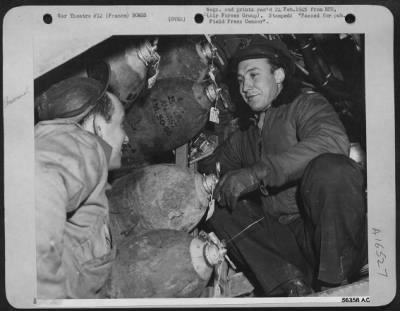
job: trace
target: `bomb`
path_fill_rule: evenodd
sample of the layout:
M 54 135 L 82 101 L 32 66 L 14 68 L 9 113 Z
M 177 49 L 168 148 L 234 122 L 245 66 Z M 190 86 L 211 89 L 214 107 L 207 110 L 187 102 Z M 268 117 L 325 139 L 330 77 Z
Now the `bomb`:
M 102 63 L 108 64 L 111 72 L 109 85 L 110 89 L 121 101 L 124 105 L 125 109 L 129 109 L 147 85 L 147 81 L 149 69 L 158 64 L 160 57 L 156 50 L 158 45 L 150 43 L 147 39 L 143 42 L 128 42 L 125 40 L 120 39 L 115 41 L 115 52 L 103 56 L 101 61 L 99 60 L 88 62 L 87 67 L 88 76 L 98 80 L 105 73 L 102 69 Z
M 189 232 L 199 223 L 207 211 L 209 202 L 209 196 L 217 181 L 215 175 L 204 176 L 200 174 L 191 172 L 187 169 L 178 167 L 172 164 L 156 164 L 133 170 L 128 174 L 119 178 L 113 183 L 112 188 L 108 193 L 110 205 L 110 214 L 111 228 L 114 240 L 118 244 L 128 235 L 138 235 L 154 229 L 174 229 Z
M 158 52 L 161 58 L 159 66 L 159 79 L 178 77 L 184 78 L 196 82 L 200 82 L 204 80 L 209 70 L 208 60 L 198 48 L 198 44 L 202 41 L 202 36 L 179 37 L 173 36 L 175 37 L 161 37 L 159 43 Z
M 222 261 L 227 249 L 210 241 L 197 237 L 193 237 L 182 231 L 164 229 L 151 231 L 139 236 L 131 236 L 120 245 L 116 259 L 113 266 L 111 291 L 113 298 L 167 298 L 190 297 L 199 297 L 209 280 L 214 266 Z
M 208 119 L 209 112 L 210 108 L 216 97 L 212 95 L 217 93 L 208 91 L 216 86 L 212 84 L 206 83 L 196 83 L 183 78 L 159 79 L 143 103 L 136 102 L 131 109 L 126 112 L 126 124 L 125 129 L 129 138 L 129 143 L 123 153 L 122 162 L 124 167 L 139 163 L 151 162 L 152 157 L 158 153 L 172 150 L 184 144 L 195 136 L 204 126 Z

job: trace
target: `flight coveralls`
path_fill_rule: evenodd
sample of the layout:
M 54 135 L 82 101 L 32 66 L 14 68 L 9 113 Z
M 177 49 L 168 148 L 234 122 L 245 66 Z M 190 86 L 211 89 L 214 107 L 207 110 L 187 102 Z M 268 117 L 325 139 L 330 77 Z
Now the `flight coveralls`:
M 112 148 L 100 138 L 86 131 L 77 122 L 60 120 L 42 121 L 35 126 L 35 204 L 37 264 L 37 292 L 38 298 L 46 299 L 65 298 L 102 298 L 107 294 L 103 291 L 110 275 L 112 263 L 115 257 L 115 248 L 112 243 L 109 227 L 109 206 L 105 192 L 109 186 L 107 181 L 108 171 L 108 163 Z
M 317 280 L 331 284 L 338 284 L 352 277 L 354 271 L 358 271 L 366 256 L 366 212 L 364 178 L 361 166 L 349 158 L 349 142 L 343 126 L 332 106 L 321 94 L 302 89 L 290 102 L 272 106 L 266 111 L 264 121 L 261 129 L 254 123 L 246 129 L 237 131 L 217 148 L 213 155 L 199 163 L 199 171 L 206 173 L 215 172 L 215 164 L 219 160 L 222 173 L 252 166 L 256 163 L 261 164 L 266 173 L 258 190 L 242 197 L 232 212 L 226 208 L 217 208 L 206 226 L 228 242 L 227 247 L 231 255 L 259 290 L 261 295 L 272 296 L 284 295 L 280 287 L 292 279 L 300 278 L 310 286 L 314 285 Z M 242 234 L 234 236 L 251 223 L 255 223 Z

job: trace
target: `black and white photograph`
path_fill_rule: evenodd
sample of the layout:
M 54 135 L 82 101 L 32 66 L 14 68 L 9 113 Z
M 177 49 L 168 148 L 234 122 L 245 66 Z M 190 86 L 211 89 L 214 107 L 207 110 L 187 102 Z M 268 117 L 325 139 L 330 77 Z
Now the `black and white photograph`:
M 55 306 L 59 303 L 101 301 L 98 306 L 113 306 L 113 301 L 122 301 L 132 306 L 168 299 L 173 305 L 196 298 L 204 305 L 254 301 L 266 303 L 271 299 L 278 304 L 299 301 L 324 303 L 370 305 L 380 281 L 395 277 L 390 258 L 392 242 L 387 240 L 395 228 L 389 222 L 386 228 L 375 215 L 385 213 L 375 205 L 381 194 L 375 185 L 383 183 L 375 165 L 378 135 L 370 102 L 370 94 L 386 92 L 381 81 L 370 77 L 371 38 L 381 36 L 359 28 L 298 29 L 295 23 L 283 31 L 264 26 L 268 17 L 282 19 L 291 14 L 310 19 L 341 17 L 334 8 L 283 6 L 281 11 L 251 6 L 240 8 L 202 7 L 201 14 L 167 14 L 169 23 L 184 23 L 190 17 L 195 24 L 207 23 L 207 29 L 189 27 L 181 32 L 162 30 L 162 23 L 150 31 L 95 31 L 95 36 L 78 35 L 81 27 L 74 28 L 75 35 L 36 33 L 32 36 L 32 54 L 26 53 L 32 78 L 17 96 L 6 98 L 6 108 L 29 97 L 30 150 L 28 175 L 33 187 L 30 197 L 33 260 L 33 301 Z M 51 24 L 62 29 L 64 20 L 85 20 L 94 28 L 94 22 L 119 23 L 151 16 L 151 10 L 64 10 L 43 15 L 42 28 Z M 387 195 L 387 220 L 394 211 L 394 202 Z M 354 14 L 342 15 L 347 24 L 354 23 Z M 379 165 L 392 165 L 390 141 L 387 162 Z M 391 131 L 393 122 L 382 116 L 388 127 Z M 225 27 L 211 34 L 212 27 Z M 388 94 L 387 107 L 393 105 Z
M 134 36 L 112 37 L 81 56 L 37 78 L 38 95 L 34 98 L 38 122 L 35 126 L 36 235 L 38 279 L 38 298 L 114 298 L 227 296 L 303 296 L 321 293 L 339 287 L 362 282 L 368 295 L 367 220 L 363 51 L 363 36 L 358 34 L 291 34 L 285 35 L 253 34 L 242 35 L 138 37 Z M 86 75 L 67 75 L 73 65 L 85 71 Z

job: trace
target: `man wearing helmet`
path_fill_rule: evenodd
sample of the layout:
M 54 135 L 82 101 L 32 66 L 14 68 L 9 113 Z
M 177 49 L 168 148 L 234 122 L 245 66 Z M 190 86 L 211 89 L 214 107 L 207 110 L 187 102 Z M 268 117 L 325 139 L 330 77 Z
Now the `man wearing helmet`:
M 345 130 L 333 108 L 323 96 L 310 90 L 302 89 L 294 78 L 295 64 L 287 47 L 279 39 L 252 44 L 238 51 L 233 60 L 237 73 L 240 95 L 255 114 L 254 122 L 236 132 L 219 146 L 212 156 L 199 164 L 199 171 L 210 173 L 215 169 L 216 161 L 220 162 L 222 177 L 213 193 L 220 207 L 206 225 L 226 240 L 229 252 L 256 287 L 256 294 L 263 296 L 304 296 L 324 287 L 333 287 L 355 279 L 362 265 L 366 264 L 366 210 L 362 169 L 348 157 L 349 143 Z M 245 228 L 244 233 L 230 240 Z
M 61 81 L 39 96 L 37 102 L 37 111 L 41 121 L 35 127 L 35 186 L 37 269 L 37 298 L 101 298 L 106 296 L 105 285 L 111 271 L 111 267 L 115 254 L 115 250 L 109 230 L 109 207 L 105 192 L 109 186 L 107 182 L 108 170 L 121 167 L 121 146 L 128 141 L 123 127 L 124 111 L 122 104 L 113 94 L 106 92 L 107 83 L 88 78 L 75 77 Z

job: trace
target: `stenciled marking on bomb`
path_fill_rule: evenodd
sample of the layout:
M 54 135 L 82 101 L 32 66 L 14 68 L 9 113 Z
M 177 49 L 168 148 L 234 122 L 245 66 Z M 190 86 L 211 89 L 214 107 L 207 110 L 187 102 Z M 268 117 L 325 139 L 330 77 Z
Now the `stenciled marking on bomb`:
M 123 166 L 150 161 L 152 157 L 159 153 L 172 150 L 186 143 L 196 135 L 207 122 L 209 110 L 212 104 L 213 99 L 209 99 L 205 92 L 208 82 L 200 83 L 195 83 L 186 79 L 180 78 L 159 79 L 148 96 L 141 102 L 134 105 L 126 112 L 126 130 L 133 152 L 126 150 L 123 155 Z
M 158 100 L 154 97 L 151 101 L 151 105 L 153 109 L 155 117 L 159 124 L 162 126 L 163 130 L 167 136 L 171 136 L 174 130 L 184 119 L 185 110 L 184 105 L 184 99 L 181 97 L 176 98 L 174 95 L 167 96 L 167 100 L 163 99 Z M 174 106 L 175 109 L 169 109 L 170 106 Z

